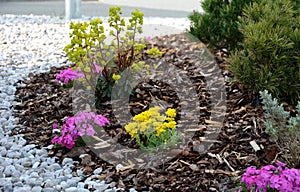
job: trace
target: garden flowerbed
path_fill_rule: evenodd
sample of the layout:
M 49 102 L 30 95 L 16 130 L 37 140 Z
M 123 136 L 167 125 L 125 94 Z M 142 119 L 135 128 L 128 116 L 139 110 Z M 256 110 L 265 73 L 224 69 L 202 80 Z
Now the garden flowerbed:
M 118 187 L 126 189 L 133 188 L 140 191 L 236 191 L 236 185 L 234 177 L 241 175 L 246 168 L 252 165 L 261 166 L 273 162 L 280 157 L 279 151 L 274 143 L 270 142 L 268 135 L 264 134 L 263 117 L 263 111 L 261 107 L 253 107 L 252 103 L 253 99 L 247 90 L 241 89 L 236 85 L 226 82 L 226 115 L 223 123 L 218 124 L 221 130 L 219 134 L 208 151 L 204 153 L 198 153 L 197 148 L 200 143 L 208 142 L 205 133 L 209 124 L 210 110 L 210 96 L 206 87 L 205 80 L 206 76 L 201 73 L 201 64 L 193 56 L 194 50 L 203 50 L 203 45 L 199 43 L 195 45 L 188 42 L 183 34 L 173 35 L 153 38 L 148 44 L 148 48 L 155 46 L 164 54 L 159 59 L 176 66 L 193 81 L 197 91 L 201 108 L 198 127 L 187 127 L 195 130 L 195 134 L 190 140 L 188 147 L 181 151 L 169 161 L 157 167 L 143 168 L 133 168 L 128 164 L 117 170 L 116 166 L 105 161 L 98 156 L 87 146 L 75 147 L 71 149 L 52 147 L 48 147 L 48 156 L 57 156 L 57 161 L 61 163 L 66 156 L 78 162 L 72 171 L 75 176 L 78 169 L 85 172 L 85 179 L 89 177 L 93 180 L 104 180 L 112 187 Z M 15 108 L 15 115 L 18 119 L 18 125 L 12 134 L 22 134 L 29 144 L 35 144 L 41 147 L 49 146 L 53 137 L 52 128 L 53 123 L 63 124 L 67 116 L 73 116 L 72 107 L 72 98 L 69 91 L 60 87 L 55 80 L 55 76 L 64 68 L 53 68 L 48 72 L 35 75 L 29 73 L 30 79 L 22 82 L 21 86 L 16 89 L 16 100 L 19 104 Z M 145 110 L 151 101 L 158 100 L 164 101 L 171 107 L 180 109 L 184 104 L 180 102 L 175 92 L 162 82 L 148 81 L 146 85 L 139 85 L 140 92 L 129 100 L 132 114 L 137 114 Z M 111 124 L 105 128 L 109 135 L 117 137 L 119 143 L 134 148 L 134 142 L 112 115 L 108 117 Z M 225 65 L 227 55 L 223 52 L 217 52 L 214 57 L 225 79 L 233 76 L 226 70 Z M 112 114 L 111 103 L 107 102 L 97 109 L 101 114 Z M 146 56 L 142 58 L 146 63 L 154 63 L 159 61 Z M 101 167 L 103 172 L 98 176 L 93 175 L 93 171 Z M 250 142 L 258 144 L 259 150 L 253 148 Z M 179 77 L 173 77 L 175 81 Z

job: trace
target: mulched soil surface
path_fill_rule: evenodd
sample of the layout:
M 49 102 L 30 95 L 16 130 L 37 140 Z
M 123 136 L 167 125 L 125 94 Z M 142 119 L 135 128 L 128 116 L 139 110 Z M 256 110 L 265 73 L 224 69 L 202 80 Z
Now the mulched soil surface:
M 201 108 L 199 120 L 200 124 L 196 127 L 196 131 L 185 149 L 180 151 L 174 158 L 157 167 L 139 168 L 125 167 L 120 170 L 116 170 L 116 166 L 109 163 L 100 158 L 87 146 L 76 147 L 70 150 L 57 147 L 48 150 L 49 156 L 56 156 L 58 162 L 62 162 L 63 158 L 70 157 L 77 161 L 73 174 L 77 175 L 76 170 L 83 170 L 87 178 L 105 180 L 112 187 L 122 187 L 127 190 L 133 187 L 139 191 L 236 191 L 236 185 L 232 178 L 241 174 L 249 165 L 261 166 L 271 162 L 278 158 L 278 151 L 275 144 L 269 141 L 269 137 L 264 133 L 263 120 L 263 112 L 261 107 L 252 107 L 253 96 L 246 90 L 240 88 L 236 85 L 226 82 L 226 117 L 220 127 L 220 132 L 208 151 L 204 153 L 198 153 L 197 148 L 201 143 L 205 143 L 210 124 L 209 117 L 211 113 L 210 95 L 206 87 L 205 74 L 201 74 L 201 68 L 204 61 L 199 62 L 199 58 L 193 58 L 197 50 L 203 53 L 203 45 L 189 42 L 183 34 L 153 38 L 147 47 L 155 46 L 164 52 L 162 58 L 154 59 L 146 56 L 142 57 L 148 63 L 158 63 L 162 61 L 173 64 L 192 80 L 198 94 L 200 105 L 197 109 Z M 53 136 L 52 129 L 52 124 L 57 123 L 61 125 L 65 122 L 67 116 L 73 116 L 71 95 L 68 90 L 62 88 L 55 81 L 55 75 L 67 67 L 53 68 L 48 72 L 35 75 L 29 74 L 30 79 L 22 81 L 15 94 L 18 103 L 14 108 L 14 114 L 18 119 L 16 128 L 12 134 L 23 134 L 28 143 L 43 147 L 50 145 Z M 131 110 L 134 115 L 146 109 L 153 98 L 165 101 L 169 106 L 180 110 L 185 104 L 178 99 L 175 91 L 169 88 L 167 84 L 153 81 L 148 81 L 145 86 L 140 83 L 138 94 L 130 99 Z M 113 117 L 111 116 L 112 127 L 106 127 L 106 131 L 113 136 L 118 135 L 118 142 L 129 145 L 133 142 Z M 226 70 L 225 64 L 227 55 L 223 52 L 218 52 L 212 57 L 217 61 L 217 66 L 222 72 L 223 78 L 229 78 L 233 76 Z M 110 103 L 106 103 L 98 112 L 112 114 Z M 255 152 L 249 142 L 254 141 L 260 146 L 261 150 Z M 100 176 L 93 175 L 93 170 L 101 166 L 103 170 Z M 174 76 L 172 80 L 178 80 L 178 76 Z

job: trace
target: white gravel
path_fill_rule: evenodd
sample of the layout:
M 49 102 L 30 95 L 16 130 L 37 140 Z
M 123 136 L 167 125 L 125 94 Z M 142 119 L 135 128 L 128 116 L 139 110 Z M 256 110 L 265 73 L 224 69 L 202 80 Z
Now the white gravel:
M 61 165 L 55 162 L 55 158 L 48 157 L 46 148 L 39 149 L 34 145 L 25 145 L 26 142 L 21 135 L 10 137 L 9 134 L 15 126 L 15 121 L 12 110 L 15 104 L 14 95 L 18 80 L 25 79 L 30 72 L 35 73 L 39 73 L 47 71 L 53 66 L 59 66 L 67 60 L 64 52 L 62 51 L 64 46 L 68 44 L 69 22 L 59 18 L 46 16 L 28 16 L 0 15 L 0 191 L 9 192 L 13 191 L 18 192 L 22 191 L 27 192 L 31 191 L 36 192 L 44 191 L 47 192 L 55 191 L 78 192 L 90 191 L 84 188 L 85 184 L 90 188 L 94 188 L 98 191 L 117 191 L 118 189 L 112 188 L 103 181 L 88 179 L 81 181 L 84 175 L 82 171 L 78 169 L 78 177 L 73 177 L 71 173 L 74 163 L 72 159 L 66 158 Z M 186 18 L 179 19 L 163 18 L 145 18 L 145 25 L 148 25 L 145 36 L 150 35 L 160 35 L 183 30 L 188 27 L 189 23 Z M 102 169 L 100 168 L 93 171 L 96 176 L 101 173 Z M 108 18 L 100 18 L 106 23 Z M 176 30 L 168 30 L 171 28 L 176 27 Z M 92 18 L 84 18 L 81 20 L 88 20 Z M 136 191 L 132 189 L 129 191 Z

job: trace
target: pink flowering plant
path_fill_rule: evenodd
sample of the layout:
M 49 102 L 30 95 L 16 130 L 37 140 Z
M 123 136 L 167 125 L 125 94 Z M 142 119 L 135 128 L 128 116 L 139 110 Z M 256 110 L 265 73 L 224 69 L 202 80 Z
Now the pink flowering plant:
M 286 167 L 286 164 L 277 161 L 276 166 L 272 165 L 267 165 L 258 170 L 254 167 L 248 167 L 246 171 L 243 175 L 241 179 L 241 183 L 244 189 L 238 191 L 263 192 L 275 191 L 284 192 L 300 192 L 300 173 L 298 169 L 292 168 L 290 169 Z
M 72 70 L 72 68 L 70 68 L 63 70 L 58 74 L 56 76 L 56 82 L 58 83 L 62 83 L 66 89 L 72 87 L 74 81 L 80 78 L 85 78 L 85 77 L 84 73 L 78 71 L 78 67 L 76 67 L 75 70 Z
M 83 112 L 79 112 L 76 116 L 72 117 L 68 117 L 66 122 L 59 130 L 58 128 L 58 124 L 53 124 L 53 132 L 57 133 L 55 132 L 61 133 L 53 137 L 52 142 L 54 144 L 59 144 L 69 149 L 73 148 L 75 145 L 78 138 L 84 136 L 93 136 L 98 133 L 94 130 L 94 126 L 97 126 L 102 127 L 107 125 L 111 122 L 105 117 L 101 115 L 99 115 L 93 112 L 87 112 L 81 111 Z

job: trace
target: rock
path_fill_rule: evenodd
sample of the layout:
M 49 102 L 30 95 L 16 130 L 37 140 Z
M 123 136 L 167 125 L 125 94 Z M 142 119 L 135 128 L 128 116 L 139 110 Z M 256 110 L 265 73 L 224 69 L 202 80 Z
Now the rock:
M 23 164 L 24 167 L 31 167 L 32 166 L 32 162 L 30 161 L 24 161 Z
M 67 185 L 70 187 L 76 187 L 77 185 L 77 181 L 73 180 L 74 179 L 70 179 L 68 180 L 67 181 Z
M 4 146 L 0 146 L 0 155 L 3 157 L 5 157 L 7 153 L 7 151 L 5 147 Z
M 45 187 L 47 188 L 43 188 L 43 191 L 46 192 L 55 192 L 57 191 L 53 188 Z
M 34 169 L 36 169 L 40 164 L 40 162 L 35 162 L 32 167 Z
M 60 186 L 64 189 L 65 189 L 69 186 L 68 185 L 66 181 L 62 181 L 60 184 Z
M 64 158 L 63 163 L 62 161 L 62 165 L 65 165 L 69 163 L 73 163 L 73 159 L 69 158 Z
M 96 169 L 92 172 L 96 175 L 100 175 L 102 172 L 102 167 Z
M 31 191 L 32 188 L 29 186 L 25 186 L 21 187 L 16 187 L 14 188 L 14 192 L 26 192 Z
M 4 173 L 6 177 L 9 177 L 15 174 L 16 172 L 16 170 L 14 166 L 12 165 L 10 165 L 6 167 L 3 173 L 3 175 Z
M 36 172 L 32 172 L 30 175 L 30 177 L 35 178 L 39 178 L 39 174 Z
M 62 168 L 61 167 L 58 163 L 53 163 L 55 164 L 51 164 L 49 168 L 51 170 L 55 171 Z
M 71 187 L 69 188 L 68 188 L 64 191 L 67 192 L 77 192 L 78 191 L 76 187 Z
M 78 192 L 89 192 L 89 190 L 88 189 L 80 188 L 79 187 Z
M 31 190 L 33 191 L 31 192 L 42 192 L 42 187 L 38 186 L 34 186 Z

